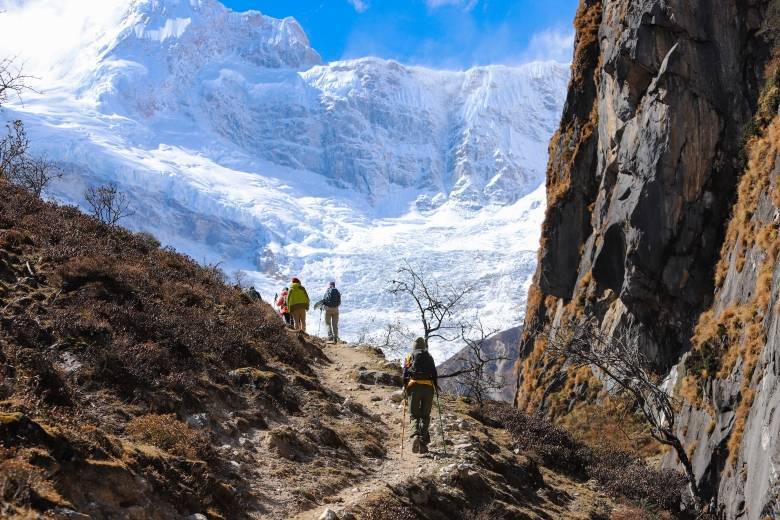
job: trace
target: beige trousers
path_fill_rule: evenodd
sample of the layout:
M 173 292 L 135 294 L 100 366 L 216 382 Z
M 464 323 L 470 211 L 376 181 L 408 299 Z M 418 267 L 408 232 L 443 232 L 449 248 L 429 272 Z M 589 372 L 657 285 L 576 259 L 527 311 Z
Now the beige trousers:
M 339 309 L 335 308 L 325 307 L 325 321 L 328 333 L 329 340 L 338 341 L 338 331 L 339 313 Z
M 293 322 L 293 328 L 301 331 L 306 332 L 306 308 L 303 306 L 293 306 L 296 308 L 291 308 L 291 314 Z

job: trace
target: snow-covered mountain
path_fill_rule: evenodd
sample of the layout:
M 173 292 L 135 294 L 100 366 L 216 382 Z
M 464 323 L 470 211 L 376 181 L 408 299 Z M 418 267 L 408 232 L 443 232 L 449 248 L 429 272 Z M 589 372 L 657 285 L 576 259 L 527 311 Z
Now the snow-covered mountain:
M 431 274 L 457 284 L 477 284 L 474 303 L 489 323 L 506 328 L 519 323 L 532 271 L 544 207 L 543 179 L 548 140 L 557 125 L 568 78 L 568 67 L 557 63 L 533 63 L 517 67 L 489 66 L 462 71 L 431 70 L 373 58 L 323 64 L 295 19 L 276 20 L 256 12 L 235 13 L 213 0 L 135 0 L 117 8 L 115 16 L 51 71 L 42 94 L 25 96 L 24 104 L 10 107 L 3 117 L 24 119 L 37 149 L 65 165 L 69 174 L 51 193 L 66 202 L 81 203 L 86 186 L 113 180 L 130 195 L 136 214 L 124 224 L 148 232 L 199 260 L 221 263 L 227 271 L 246 270 L 269 298 L 292 275 L 299 275 L 315 295 L 333 278 L 344 292 L 343 326 L 348 337 L 378 328 L 399 316 L 411 324 L 414 317 L 382 290 L 403 258 L 420 263 Z M 9 17 L 25 6 L 11 5 Z

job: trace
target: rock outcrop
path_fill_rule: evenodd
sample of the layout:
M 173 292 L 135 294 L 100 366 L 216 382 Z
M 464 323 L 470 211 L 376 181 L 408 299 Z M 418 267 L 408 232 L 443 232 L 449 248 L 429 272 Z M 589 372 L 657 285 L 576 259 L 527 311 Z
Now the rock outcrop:
M 780 343 L 778 320 L 778 167 L 776 161 L 778 93 L 777 46 L 780 4 L 776 1 L 711 0 L 693 3 L 680 0 L 608 1 L 582 0 L 575 24 L 577 31 L 570 89 L 559 130 L 551 141 L 547 183 L 548 206 L 535 281 L 529 293 L 515 404 L 526 409 L 544 409 L 551 417 L 566 414 L 594 395 L 586 385 L 567 384 L 567 369 L 544 353 L 550 332 L 568 324 L 590 322 L 607 334 L 623 336 L 641 349 L 661 376 L 670 374 L 676 390 L 687 399 L 682 428 L 692 448 L 695 470 L 705 488 L 730 518 L 760 518 L 776 507 L 778 462 L 780 454 L 776 408 L 780 405 L 777 362 Z
M 487 393 L 491 399 L 508 402 L 512 402 L 515 393 L 514 382 L 514 365 L 517 359 L 517 352 L 515 348 L 522 331 L 521 327 L 513 327 L 495 334 L 484 341 L 481 346 L 481 358 L 493 360 L 485 364 L 484 371 L 491 374 L 491 378 L 485 381 Z M 462 370 L 478 366 L 475 354 L 467 345 L 438 366 L 438 372 L 440 376 L 455 373 Z M 439 380 L 440 388 L 445 392 L 457 395 L 471 396 L 474 390 L 457 378 L 443 378 Z

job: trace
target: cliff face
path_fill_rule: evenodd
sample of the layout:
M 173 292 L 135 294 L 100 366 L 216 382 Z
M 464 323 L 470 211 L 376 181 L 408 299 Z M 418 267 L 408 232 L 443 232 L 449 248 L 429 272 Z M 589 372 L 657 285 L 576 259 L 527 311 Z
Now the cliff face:
M 545 355 L 546 333 L 562 324 L 585 321 L 597 323 L 606 333 L 626 335 L 648 355 L 660 375 L 672 375 L 676 391 L 686 398 L 683 427 L 691 443 L 696 438 L 694 468 L 732 517 L 759 518 L 769 502 L 780 456 L 775 409 L 780 403 L 780 385 L 776 384 L 780 337 L 777 314 L 778 170 L 775 162 L 777 143 L 777 76 L 774 55 L 780 2 L 721 0 L 690 2 L 683 0 L 606 1 L 582 0 L 575 24 L 577 32 L 570 90 L 559 130 L 551 142 L 547 176 L 548 206 L 535 281 L 530 291 L 515 403 L 526 409 L 540 408 L 557 417 L 596 397 L 598 385 L 580 377 L 575 385 L 562 369 Z

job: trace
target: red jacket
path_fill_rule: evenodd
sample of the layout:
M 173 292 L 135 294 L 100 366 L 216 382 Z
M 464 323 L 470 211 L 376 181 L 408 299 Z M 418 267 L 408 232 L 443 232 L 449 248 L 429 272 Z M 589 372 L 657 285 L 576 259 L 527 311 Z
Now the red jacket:
M 284 314 L 289 313 L 289 309 L 287 305 L 287 299 L 288 291 L 284 290 L 280 295 L 276 303 L 276 304 L 280 309 L 281 313 Z

